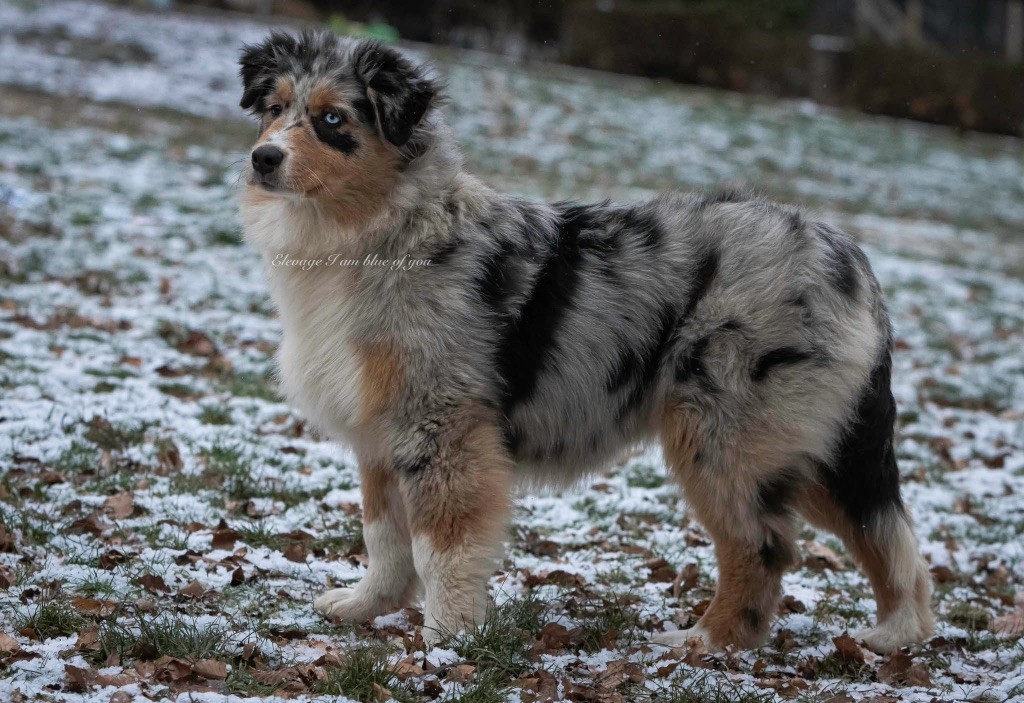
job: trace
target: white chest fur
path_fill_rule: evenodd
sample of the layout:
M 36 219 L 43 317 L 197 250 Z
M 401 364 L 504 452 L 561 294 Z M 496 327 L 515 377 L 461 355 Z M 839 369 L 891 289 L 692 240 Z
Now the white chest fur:
M 360 414 L 360 359 L 355 345 L 356 311 L 353 296 L 355 272 L 350 268 L 329 265 L 305 266 L 295 262 L 325 259 L 334 253 L 326 242 L 338 242 L 339 251 L 346 238 L 346 233 L 338 231 L 309 208 L 279 199 L 271 201 L 258 200 L 244 203 L 242 213 L 247 239 L 263 253 L 267 279 L 283 328 L 283 339 L 278 354 L 281 388 L 287 400 L 305 414 L 320 430 L 344 440 Z
M 296 406 L 317 426 L 325 432 L 346 436 L 360 414 L 360 360 L 354 340 L 355 318 L 344 274 L 334 271 L 289 271 L 272 271 L 270 275 L 272 293 L 278 306 L 283 327 L 283 340 L 278 355 L 282 390 L 289 402 Z

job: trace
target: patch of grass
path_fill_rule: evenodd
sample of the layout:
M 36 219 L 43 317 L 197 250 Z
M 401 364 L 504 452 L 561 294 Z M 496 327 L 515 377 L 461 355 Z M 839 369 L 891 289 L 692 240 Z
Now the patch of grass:
M 99 467 L 100 453 L 96 447 L 77 440 L 75 440 L 68 449 L 64 450 L 52 464 L 52 468 L 56 471 L 79 474 L 83 473 L 96 472 Z
M 221 245 L 228 246 L 239 246 L 242 242 L 241 233 L 235 229 L 231 229 L 218 227 L 211 230 L 208 237 L 208 244 L 215 246 Z
M 500 671 L 488 670 L 476 676 L 459 694 L 448 696 L 441 699 L 444 703 L 506 703 L 510 698 L 510 686 Z
M 380 687 L 389 691 L 393 699 L 401 703 L 417 701 L 417 697 L 411 690 L 398 680 L 389 659 L 391 650 L 386 644 L 379 642 L 357 644 L 345 653 L 342 667 L 328 669 L 326 677 L 315 682 L 311 687 L 311 692 L 317 695 L 344 696 L 367 703 L 375 702 L 381 699 Z
M 572 614 L 579 620 L 579 644 L 585 651 L 592 652 L 600 651 L 610 639 L 628 646 L 639 639 L 640 617 L 637 608 L 620 595 L 612 597 L 597 597 L 579 604 Z
M 990 615 L 988 611 L 976 605 L 963 602 L 957 602 L 952 605 L 946 613 L 945 618 L 948 622 L 969 632 L 973 630 L 982 630 L 987 628 L 990 619 Z
M 660 703 L 773 703 L 776 699 L 774 692 L 770 690 L 753 690 L 742 687 L 722 676 L 717 676 L 711 673 L 703 673 L 692 679 L 676 679 L 664 690 L 652 692 L 651 700 Z
M 123 618 L 119 617 L 111 618 L 103 622 L 100 629 L 98 659 L 102 661 L 115 654 L 122 659 L 155 660 L 162 656 L 168 656 L 191 660 L 223 658 L 231 655 L 231 643 L 226 625 L 218 623 L 199 624 L 197 620 L 184 615 L 164 613 L 154 616 Z
M 267 374 L 252 372 L 227 372 L 221 380 L 220 389 L 238 397 L 251 397 L 269 401 L 281 401 L 276 389 L 276 382 Z
M 529 666 L 530 645 L 534 633 L 540 630 L 544 605 L 531 595 L 526 598 L 509 601 L 500 607 L 490 606 L 483 620 L 472 632 L 461 634 L 442 632 L 442 639 L 445 645 L 476 666 L 482 675 L 492 672 L 501 679 L 507 681 L 522 674 Z
M 71 604 L 64 592 L 58 589 L 51 589 L 44 594 L 34 608 L 23 621 L 19 629 L 30 628 L 34 629 L 40 640 L 69 636 L 78 633 L 89 623 Z
M 157 385 L 158 390 L 163 393 L 182 400 L 193 400 L 202 397 L 204 393 L 187 384 L 181 383 L 166 383 Z
M 228 692 L 234 694 L 242 696 L 270 696 L 280 689 L 284 682 L 276 684 L 263 682 L 254 677 L 250 668 L 244 665 L 235 665 L 228 674 L 225 684 Z
M 231 409 L 225 406 L 218 406 L 208 405 L 202 407 L 201 411 L 198 416 L 198 419 L 205 424 L 212 425 L 227 425 L 232 423 Z
M 628 487 L 654 489 L 664 485 L 664 476 L 658 472 L 654 466 L 643 464 L 636 464 L 631 467 L 627 475 L 626 479 Z
M 145 434 L 152 424 L 144 422 L 132 423 L 112 423 L 102 417 L 96 416 L 86 423 L 87 427 L 84 438 L 102 449 L 113 451 L 122 451 L 128 447 L 142 444 L 145 440 Z

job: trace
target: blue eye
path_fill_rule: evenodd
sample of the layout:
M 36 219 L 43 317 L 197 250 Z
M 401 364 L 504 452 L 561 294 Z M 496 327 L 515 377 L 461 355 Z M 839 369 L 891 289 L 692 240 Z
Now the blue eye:
M 273 105 L 269 107 L 270 116 L 277 117 L 282 113 L 282 107 L 278 105 Z
M 324 122 L 329 125 L 334 126 L 340 124 L 342 120 L 340 114 L 334 111 L 324 113 L 323 118 Z

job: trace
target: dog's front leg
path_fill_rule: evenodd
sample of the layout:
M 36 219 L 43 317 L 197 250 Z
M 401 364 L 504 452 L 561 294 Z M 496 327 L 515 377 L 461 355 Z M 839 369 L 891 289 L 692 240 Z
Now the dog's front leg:
M 399 606 L 407 605 L 415 593 L 415 572 L 409 526 L 396 472 L 392 467 L 374 463 L 360 463 L 360 471 L 363 500 L 363 533 L 369 560 L 367 571 L 363 579 L 353 587 L 327 590 L 315 599 L 314 608 L 330 618 L 361 622 Z
M 402 488 L 409 511 L 415 569 L 424 586 L 424 640 L 434 643 L 445 635 L 471 628 L 480 622 L 488 606 L 487 580 L 493 569 L 507 531 L 511 488 L 511 460 L 502 444 L 500 432 L 490 413 L 474 405 L 450 414 L 438 424 L 429 441 L 420 446 L 429 446 L 429 453 L 407 464 L 402 474 Z

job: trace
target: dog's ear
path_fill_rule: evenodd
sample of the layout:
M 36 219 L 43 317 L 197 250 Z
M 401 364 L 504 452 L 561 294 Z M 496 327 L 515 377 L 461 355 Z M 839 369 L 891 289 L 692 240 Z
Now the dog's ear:
M 369 117 L 375 121 L 383 137 L 392 144 L 398 147 L 405 145 L 437 97 L 437 88 L 423 67 L 415 65 L 395 50 L 374 41 L 367 41 L 360 44 L 354 55 L 355 73 L 365 91 L 372 113 Z
M 262 109 L 260 102 L 273 88 L 277 75 L 281 72 L 283 59 L 296 53 L 297 41 L 293 36 L 279 32 L 272 32 L 270 36 L 260 44 L 244 45 L 240 59 L 240 75 L 243 86 L 243 94 L 239 105 L 244 109 Z

